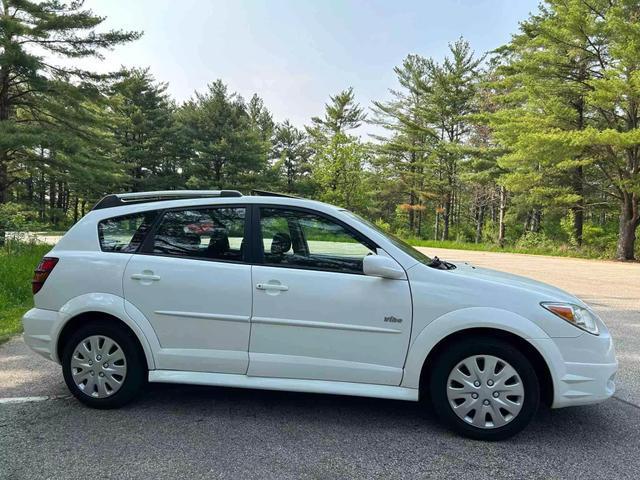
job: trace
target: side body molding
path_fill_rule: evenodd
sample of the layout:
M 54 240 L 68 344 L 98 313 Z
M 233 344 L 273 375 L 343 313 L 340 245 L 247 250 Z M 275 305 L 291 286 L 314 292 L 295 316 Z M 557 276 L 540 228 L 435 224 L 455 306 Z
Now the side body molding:
M 153 352 L 157 351 L 160 347 L 157 337 L 151 325 L 140 311 L 120 296 L 106 293 L 88 293 L 73 298 L 63 305 L 58 314 L 58 320 L 52 328 L 51 335 L 53 346 L 57 344 L 60 333 L 69 320 L 83 313 L 92 312 L 99 312 L 111 315 L 121 320 L 134 332 L 141 344 L 150 370 L 155 369 L 155 364 Z M 59 363 L 61 362 L 53 348 L 53 360 Z
M 548 335 L 539 327 L 529 320 L 513 312 L 491 307 L 471 307 L 449 312 L 427 324 L 414 339 L 409 348 L 401 386 L 408 388 L 419 388 L 421 369 L 427 357 L 433 348 L 442 340 L 450 335 L 463 330 L 475 328 L 491 328 L 512 333 L 526 340 L 541 339 L 549 339 Z M 547 363 L 551 365 L 558 360 L 559 352 L 553 350 L 552 346 L 553 342 L 530 342 L 532 346 L 538 350 Z M 551 348 L 540 349 L 541 345 L 547 345 Z M 421 325 L 418 317 L 416 324 Z

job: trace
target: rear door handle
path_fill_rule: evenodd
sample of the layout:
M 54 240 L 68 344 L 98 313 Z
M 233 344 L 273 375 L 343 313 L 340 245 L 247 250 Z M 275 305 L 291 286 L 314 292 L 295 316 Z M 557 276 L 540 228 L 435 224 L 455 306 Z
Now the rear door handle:
M 148 281 L 158 281 L 162 278 L 160 276 L 152 274 L 138 273 L 140 274 L 133 274 L 131 275 L 131 279 L 137 280 Z
M 280 284 L 264 283 L 259 283 L 255 285 L 258 290 L 269 290 L 284 291 L 288 291 L 288 286 Z

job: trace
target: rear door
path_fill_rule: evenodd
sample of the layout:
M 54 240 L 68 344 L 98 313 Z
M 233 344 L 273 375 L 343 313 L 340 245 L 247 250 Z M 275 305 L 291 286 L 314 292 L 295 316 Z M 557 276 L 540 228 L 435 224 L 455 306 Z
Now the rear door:
M 251 331 L 249 375 L 258 376 L 311 379 L 396 385 L 400 383 L 411 330 L 412 310 L 408 281 L 386 279 L 363 275 L 362 265 L 365 255 L 386 254 L 338 220 L 311 210 L 260 206 L 257 233 L 262 237 L 257 243 L 257 264 L 253 266 L 254 299 Z
M 247 209 L 243 206 L 226 206 L 174 209 L 163 212 L 153 232 L 145 242 L 141 254 L 134 255 L 127 266 L 123 279 L 125 298 L 145 315 L 152 325 L 162 346 L 155 361 L 159 369 L 245 374 L 248 366 L 248 348 L 252 297 L 251 268 L 245 261 L 244 242 L 247 226 Z

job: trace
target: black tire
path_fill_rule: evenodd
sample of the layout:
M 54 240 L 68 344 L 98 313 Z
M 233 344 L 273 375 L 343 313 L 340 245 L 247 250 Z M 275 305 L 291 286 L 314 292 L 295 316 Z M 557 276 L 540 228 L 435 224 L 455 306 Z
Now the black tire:
M 62 365 L 65 382 L 71 393 L 81 402 L 89 407 L 101 409 L 111 409 L 121 407 L 135 398 L 147 383 L 148 370 L 144 354 L 136 338 L 129 332 L 115 322 L 102 319 L 97 319 L 84 324 L 71 334 L 64 346 L 62 356 Z M 109 396 L 104 398 L 94 398 L 86 393 L 74 382 L 71 363 L 75 348 L 85 339 L 95 335 L 108 337 L 116 342 L 124 354 L 126 365 L 126 374 L 119 389 Z
M 535 370 L 530 361 L 516 348 L 505 340 L 489 337 L 465 339 L 451 345 L 436 358 L 432 368 L 428 384 L 432 405 L 440 419 L 455 431 L 464 436 L 478 440 L 495 441 L 507 439 L 523 430 L 530 422 L 537 410 L 540 402 L 540 386 Z M 491 355 L 505 361 L 515 369 L 521 380 L 524 391 L 524 398 L 520 412 L 504 426 L 491 428 L 480 428 L 469 423 L 458 416 L 454 411 L 447 394 L 447 384 L 450 372 L 464 360 L 475 355 Z

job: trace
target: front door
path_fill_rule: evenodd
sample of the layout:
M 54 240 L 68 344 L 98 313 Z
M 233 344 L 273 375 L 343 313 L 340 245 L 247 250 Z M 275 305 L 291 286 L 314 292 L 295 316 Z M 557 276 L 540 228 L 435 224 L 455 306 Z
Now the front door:
M 142 254 L 133 255 L 124 273 L 124 291 L 126 300 L 140 310 L 151 323 L 162 348 L 156 355 L 156 364 L 159 369 L 245 374 L 248 366 L 248 349 L 252 295 L 251 278 L 251 267 L 244 262 L 244 247 L 246 208 L 229 206 L 167 210 L 162 216 L 153 236 L 145 241 Z
M 365 255 L 386 254 L 336 219 L 307 210 L 279 207 L 261 207 L 258 212 L 261 238 L 258 264 L 253 266 L 254 299 L 251 334 L 249 375 L 260 376 L 355 382 L 392 385 L 400 385 L 410 335 L 412 315 L 410 291 L 407 280 L 393 280 L 363 275 L 362 265 Z

